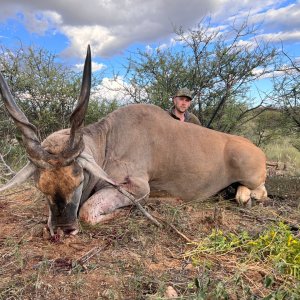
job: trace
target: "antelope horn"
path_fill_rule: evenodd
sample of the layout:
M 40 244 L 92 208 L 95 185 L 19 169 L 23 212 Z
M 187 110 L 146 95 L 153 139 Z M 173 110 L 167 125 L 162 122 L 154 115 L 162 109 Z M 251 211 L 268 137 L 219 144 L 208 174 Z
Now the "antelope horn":
M 24 182 L 31 177 L 34 173 L 36 169 L 36 167 L 33 163 L 29 162 L 28 162 L 25 167 L 24 167 L 7 183 L 3 186 L 0 187 L 0 192 L 1 192 L 14 186 L 20 184 Z
M 25 147 L 30 159 L 37 165 L 45 165 L 45 161 L 48 161 L 54 158 L 54 157 L 42 148 L 39 140 L 37 136 L 37 131 L 35 126 L 29 122 L 27 118 L 23 112 L 19 109 L 1 72 L 0 73 L 0 93 L 5 106 L 8 112 L 14 121 L 14 122 L 21 132 L 22 134 L 22 139 L 24 143 Z
M 91 84 L 91 53 L 90 46 L 88 46 L 83 75 L 81 90 L 77 105 L 70 118 L 71 126 L 70 136 L 68 146 L 59 154 L 52 154 L 43 149 L 37 135 L 37 130 L 35 126 L 29 122 L 27 118 L 17 105 L 4 78 L 0 71 L 0 93 L 6 108 L 13 119 L 16 125 L 20 130 L 22 134 L 22 138 L 29 158 L 36 166 L 43 168 L 49 168 L 57 166 L 63 166 L 67 165 L 75 159 L 82 152 L 84 145 L 82 138 L 82 133 L 80 130 L 83 126 L 84 119 L 87 109 L 89 100 Z
M 68 150 L 75 149 L 79 147 L 82 142 L 82 133 L 80 129 L 83 128 L 85 115 L 87 110 L 89 101 L 91 85 L 91 54 L 90 45 L 88 45 L 86 58 L 85 60 L 81 90 L 77 105 L 70 117 L 71 128 L 70 133 L 70 137 L 69 141 Z

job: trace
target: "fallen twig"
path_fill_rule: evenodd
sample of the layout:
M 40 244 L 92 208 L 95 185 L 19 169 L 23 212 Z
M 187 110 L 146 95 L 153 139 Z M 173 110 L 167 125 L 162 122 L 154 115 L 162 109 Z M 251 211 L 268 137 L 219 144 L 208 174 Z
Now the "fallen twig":
M 173 225 L 164 220 L 162 220 L 163 222 L 169 226 L 178 234 L 185 240 L 188 242 L 192 242 L 193 241 L 181 232 Z
M 77 263 L 84 267 L 85 267 L 85 263 L 94 256 L 98 253 L 104 248 L 102 247 L 94 247 L 85 254 L 79 259 L 75 262 Z
M 179 235 L 185 240 L 188 242 L 192 242 L 193 240 L 189 238 L 184 234 L 178 230 L 175 226 L 171 224 L 160 216 L 154 216 L 168 226 L 170 227 Z
M 151 214 L 147 212 L 139 202 L 140 201 L 146 198 L 149 194 L 149 193 L 138 199 L 136 199 L 128 192 L 120 186 L 118 185 L 113 185 L 117 190 L 130 199 L 133 204 L 138 207 L 139 210 L 150 220 L 157 226 L 161 228 L 162 228 L 162 224 L 157 221 Z M 192 242 L 192 240 L 190 239 L 182 233 L 173 225 L 167 222 L 167 221 L 160 217 L 155 217 L 157 218 L 170 227 L 179 235 L 188 242 Z
M 60 258 L 43 261 L 39 262 L 32 267 L 33 269 L 37 269 L 41 267 L 42 265 L 46 264 L 50 266 L 50 268 L 54 268 L 57 271 L 67 271 L 69 272 L 77 266 L 80 265 L 85 271 L 86 267 L 85 264 L 94 256 L 98 253 L 104 248 L 102 247 L 94 247 L 85 254 L 80 258 L 75 261 L 73 261 L 67 258 Z
M 138 199 L 136 199 L 128 192 L 120 186 L 118 185 L 113 185 L 116 189 L 128 198 L 129 198 L 132 203 L 150 220 L 157 226 L 161 228 L 162 228 L 162 226 L 151 214 L 147 212 L 139 202 L 140 201 L 146 198 L 149 194 L 149 193 Z
M 121 187 L 122 186 L 112 184 L 117 190 L 130 199 L 133 204 L 138 207 L 139 210 L 150 220 L 157 226 L 161 228 L 162 228 L 162 224 L 157 221 L 151 214 L 147 212 L 139 202 L 140 201 L 146 198 L 149 194 L 149 193 L 138 199 L 135 199 L 131 194 Z M 155 217 L 160 220 L 164 223 L 170 227 L 179 235 L 188 242 L 192 242 L 192 240 L 179 231 L 175 226 L 167 222 L 167 221 L 160 217 Z

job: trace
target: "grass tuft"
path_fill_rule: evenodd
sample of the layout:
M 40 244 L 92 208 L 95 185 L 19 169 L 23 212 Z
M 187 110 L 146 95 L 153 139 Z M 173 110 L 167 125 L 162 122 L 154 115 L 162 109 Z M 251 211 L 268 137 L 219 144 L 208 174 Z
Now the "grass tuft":
M 226 256 L 233 257 L 237 265 L 242 266 L 245 271 L 252 269 L 254 264 L 259 264 L 260 272 L 264 272 L 264 284 L 267 289 L 275 284 L 276 278 L 281 278 L 276 284 L 278 285 L 278 293 L 283 294 L 291 299 L 299 292 L 300 266 L 300 239 L 293 234 L 288 226 L 281 222 L 276 225 L 270 226 L 257 237 L 253 239 L 246 230 L 238 234 L 234 233 L 229 233 L 225 234 L 220 230 L 213 229 L 211 234 L 199 242 L 195 242 L 191 243 L 193 248 L 185 253 L 184 257 L 190 259 L 194 266 L 200 266 L 204 264 L 207 266 L 215 264 Z M 295 283 L 295 285 L 291 287 L 291 283 Z M 267 299 L 278 299 L 276 298 L 264 298 Z M 275 295 L 273 291 L 270 295 Z M 275 278 L 272 274 L 276 274 Z

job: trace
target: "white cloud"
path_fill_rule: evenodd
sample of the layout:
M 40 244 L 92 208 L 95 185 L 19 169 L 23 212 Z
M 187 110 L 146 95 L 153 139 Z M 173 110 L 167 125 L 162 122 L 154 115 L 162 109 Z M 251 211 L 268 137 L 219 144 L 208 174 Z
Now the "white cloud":
M 267 70 L 261 68 L 257 68 L 253 70 L 253 74 L 257 76 L 259 80 L 260 79 L 273 78 L 282 76 L 287 74 L 289 75 L 298 74 L 297 70 L 296 70 L 289 65 L 285 64 L 284 64 L 282 65 L 281 65 L 280 69 L 275 71 L 271 71 L 271 69 Z
M 220 26 L 219 29 L 223 30 L 228 22 L 241 22 L 249 15 L 249 23 L 256 24 L 263 22 L 261 37 L 276 33 L 281 36 L 281 40 L 294 39 L 298 37 L 297 31 L 300 26 L 300 5 L 299 1 L 292 4 L 288 3 L 284 0 L 244 0 L 240 1 L 220 0 L 191 0 L 187 1 L 181 0 L 90 0 L 86 3 L 79 0 L 66 1 L 56 0 L 49 1 L 33 0 L 28 1 L 14 0 L 1 0 L 0 20 L 4 21 L 8 18 L 15 18 L 24 23 L 29 31 L 41 35 L 50 31 L 63 33 L 69 40 L 68 48 L 64 51 L 64 55 L 81 57 L 85 54 L 86 44 L 91 44 L 94 55 L 106 57 L 121 53 L 129 46 L 135 43 L 141 43 L 166 42 L 166 38 L 171 38 L 175 26 L 183 26 L 183 28 L 189 28 L 200 22 L 204 16 L 211 15 L 214 22 L 211 27 Z
M 300 39 L 300 29 L 299 31 L 287 32 L 283 32 L 271 33 L 259 35 L 258 34 L 257 39 L 262 39 L 266 41 L 276 42 L 287 41 L 293 41 L 298 42 Z
M 123 38 L 116 39 L 110 32 L 107 28 L 97 25 L 93 26 L 83 26 L 79 27 L 69 26 L 62 26 L 61 30 L 64 34 L 68 36 L 70 41 L 71 46 L 64 51 L 64 55 L 69 56 L 81 56 L 86 50 L 86 45 L 90 44 L 94 55 L 109 56 L 111 49 L 121 49 L 126 45 L 122 45 Z
M 264 12 L 268 10 L 273 7 L 277 7 L 278 3 L 284 2 L 284 0 L 280 1 L 276 0 L 267 0 L 263 1 L 257 0 L 243 0 L 241 1 L 222 1 L 219 11 L 218 9 L 214 14 L 214 19 L 219 22 L 224 23 L 224 21 L 229 21 L 230 23 L 234 21 L 237 22 L 242 21 L 249 16 L 254 15 L 260 12 Z
M 187 6 L 186 0 L 168 0 L 164 1 L 158 0 L 115 0 L 111 1 L 99 0 L 89 0 L 87 4 L 79 0 L 67 1 L 56 0 L 48 1 L 33 0 L 29 1 L 13 0 L 1 0 L 1 6 L 0 19 L 4 20 L 9 17 L 14 17 L 25 24 L 29 31 L 41 34 L 55 26 L 58 31 L 66 35 L 70 42 L 65 54 L 70 55 L 82 56 L 85 50 L 87 43 L 93 45 L 95 54 L 103 56 L 110 56 L 121 52 L 133 43 L 158 41 L 165 38 L 173 32 L 173 26 L 191 26 L 209 12 L 214 11 L 218 7 L 220 0 L 207 1 L 205 0 L 190 0 Z
M 49 11 L 39 12 L 41 11 L 28 11 L 24 16 L 24 23 L 27 28 L 30 32 L 34 32 L 41 35 L 45 33 L 45 32 L 49 30 L 54 29 L 61 24 L 62 24 L 62 19 L 60 15 L 55 12 Z
M 106 69 L 106 65 L 102 64 L 103 63 L 92 62 L 92 71 L 95 72 L 97 71 Z M 78 71 L 82 71 L 84 67 L 84 64 L 82 63 L 80 64 L 75 64 L 75 69 Z
M 255 14 L 251 17 L 251 22 L 256 23 L 263 22 L 264 26 L 267 30 L 287 30 L 289 31 L 294 30 L 300 27 L 300 3 L 296 3 L 283 7 L 277 8 L 273 8 L 266 11 Z
M 103 78 L 101 84 L 100 84 L 95 88 L 95 92 L 94 96 L 101 101 L 101 100 L 105 100 L 110 101 L 116 100 L 121 104 L 125 104 L 129 102 L 130 102 L 130 96 L 128 96 L 128 94 L 127 90 L 131 87 L 125 82 L 121 76 L 118 76 L 118 77 L 114 79 L 108 78 Z
M 259 0 L 249 1 L 245 1 L 240 2 L 240 1 L 234 3 L 230 1 L 224 3 L 223 8 L 215 14 L 218 21 L 224 21 L 229 24 L 234 22 L 237 25 L 242 23 L 248 20 L 248 25 L 252 25 L 256 26 L 258 30 L 255 38 L 259 38 L 275 42 L 282 41 L 293 42 L 299 39 L 300 17 L 300 2 L 295 0 L 295 3 L 288 3 L 283 0 L 277 0 L 257 1 Z
M 236 45 L 236 47 L 243 48 L 251 49 L 252 48 L 256 46 L 258 44 L 250 40 L 239 40 Z
M 104 78 L 99 85 L 94 88 L 93 97 L 99 101 L 112 101 L 116 100 L 120 105 L 125 105 L 130 103 L 134 103 L 134 98 L 139 97 L 142 99 L 147 99 L 148 95 L 144 89 L 138 89 L 134 86 L 124 80 L 123 76 L 118 76 L 113 79 L 111 78 Z

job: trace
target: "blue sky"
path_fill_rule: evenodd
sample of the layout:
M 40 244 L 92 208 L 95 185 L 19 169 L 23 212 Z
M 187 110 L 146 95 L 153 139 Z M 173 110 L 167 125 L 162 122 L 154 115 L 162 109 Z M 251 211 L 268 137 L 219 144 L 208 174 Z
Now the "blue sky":
M 174 26 L 186 28 L 191 28 L 201 21 L 205 16 L 210 16 L 212 20 L 212 26 L 227 26 L 233 22 L 243 21 L 248 16 L 248 24 L 262 24 L 256 38 L 271 41 L 280 44 L 294 57 L 300 57 L 300 1 L 260 0 L 242 0 L 238 1 L 220 0 L 91 0 L 84 1 L 74 0 L 54 0 L 50 1 L 32 0 L 23 1 L 17 0 L 1 0 L 0 21 L 0 44 L 13 48 L 19 46 L 20 42 L 24 45 L 34 45 L 39 46 L 59 55 L 63 61 L 80 67 L 84 58 L 87 44 L 91 44 L 94 66 L 94 70 L 101 69 L 107 70 L 106 74 L 109 76 L 110 70 L 121 62 L 129 52 L 138 48 L 155 47 L 162 44 L 169 45 L 174 37 Z

